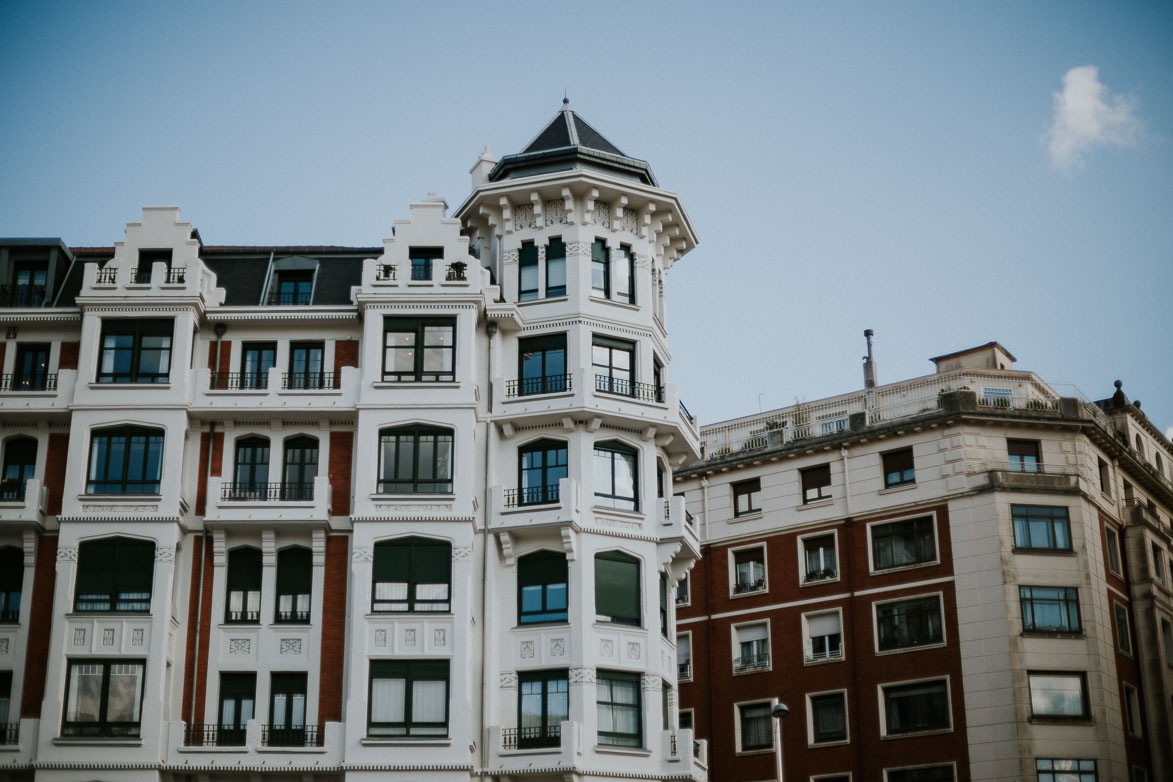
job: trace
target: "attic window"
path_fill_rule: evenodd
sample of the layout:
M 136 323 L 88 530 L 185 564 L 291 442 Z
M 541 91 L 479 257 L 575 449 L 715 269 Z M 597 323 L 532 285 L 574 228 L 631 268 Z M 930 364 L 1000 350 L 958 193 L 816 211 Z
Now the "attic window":
M 269 291 L 268 304 L 273 305 L 311 305 L 314 276 L 314 270 L 298 269 L 300 270 L 276 271 Z
M 139 253 L 137 267 L 132 273 L 132 283 L 150 284 L 152 279 L 152 268 L 154 263 L 159 262 L 164 263 L 167 269 L 170 270 L 172 261 L 172 249 L 140 249 Z

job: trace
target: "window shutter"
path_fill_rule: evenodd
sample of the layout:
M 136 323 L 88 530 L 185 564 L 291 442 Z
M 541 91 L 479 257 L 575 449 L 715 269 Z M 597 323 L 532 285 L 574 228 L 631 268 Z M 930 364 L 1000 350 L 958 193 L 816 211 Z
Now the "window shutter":
M 840 616 L 836 613 L 822 614 L 807 618 L 808 631 L 808 635 L 812 637 L 822 636 L 840 633 L 841 629 Z
M 737 628 L 738 642 L 745 643 L 760 640 L 766 640 L 768 636 L 768 629 L 766 624 L 762 623 Z

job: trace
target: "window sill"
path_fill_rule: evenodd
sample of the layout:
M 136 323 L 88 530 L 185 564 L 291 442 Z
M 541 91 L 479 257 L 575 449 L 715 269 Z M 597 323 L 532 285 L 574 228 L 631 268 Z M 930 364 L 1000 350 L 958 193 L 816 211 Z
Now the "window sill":
M 940 559 L 935 559 L 931 561 L 880 569 L 873 569 L 868 574 L 872 576 L 878 576 L 893 573 L 897 573 L 922 568 L 935 566 L 940 564 Z
M 165 383 L 139 382 L 127 382 L 123 383 L 113 382 L 92 382 L 88 384 L 90 389 L 125 389 L 129 388 L 169 390 L 172 386 L 170 382 Z
M 894 734 L 885 734 L 881 736 L 881 741 L 905 739 L 908 738 L 953 733 L 953 727 L 942 728 L 918 731 L 912 731 L 904 733 Z
M 207 754 L 216 754 L 239 753 L 250 751 L 250 747 L 244 744 L 233 746 L 180 746 L 175 749 L 180 753 Z
M 1063 631 L 1052 631 L 1022 630 L 1022 637 L 1027 638 L 1052 639 L 1083 639 L 1087 637 L 1082 630 L 1069 632 Z
M 1049 725 L 1094 725 L 1095 721 L 1091 717 L 1083 716 L 1065 717 L 1057 716 L 1033 715 L 1028 718 L 1028 724 Z
M 768 748 L 745 750 L 737 750 L 734 755 L 738 757 L 747 756 L 751 756 L 767 754 L 773 754 L 774 752 L 773 746 Z
M 896 648 L 897 649 L 880 650 L 875 652 L 875 656 L 883 656 L 906 653 L 929 649 L 938 649 L 946 647 L 947 643 L 943 641 L 938 643 L 918 645 Z
M 571 624 L 567 621 L 538 622 L 518 624 L 510 628 L 514 631 L 523 631 L 532 628 L 540 628 L 544 630 L 564 628 L 569 629 Z
M 590 300 L 594 302 L 604 303 L 610 305 L 635 311 L 638 311 L 642 308 L 637 304 L 632 304 L 598 296 L 592 293 Z
M 809 667 L 825 665 L 842 662 L 846 659 L 845 654 L 841 654 L 837 657 L 817 658 L 808 658 L 804 657 L 804 667 Z
M 317 396 L 341 395 L 344 389 L 338 388 L 317 388 L 293 389 L 283 388 L 276 391 L 279 396 L 285 396 L 307 394 Z
M 454 615 L 453 611 L 441 612 L 399 611 L 386 611 L 380 612 L 370 611 L 365 614 L 366 620 L 371 620 L 383 618 L 392 619 L 403 617 L 420 617 L 448 619 L 454 619 Z
M 360 739 L 360 745 L 365 746 L 428 746 L 447 747 L 452 745 L 452 739 L 448 737 L 433 737 L 429 738 L 419 737 L 365 737 Z
M 799 586 L 802 588 L 819 586 L 829 584 L 834 584 L 839 583 L 842 579 L 838 576 L 812 580 L 803 579 Z
M 550 303 L 560 303 L 568 301 L 569 297 L 566 295 L 561 295 L 561 296 L 542 298 L 516 302 L 516 306 L 525 307 Z
M 592 510 L 597 514 L 610 515 L 622 519 L 643 522 L 646 517 L 644 513 L 637 511 L 629 511 L 606 506 L 593 505 Z
M 446 381 L 425 381 L 403 380 L 392 381 L 384 380 L 378 380 L 371 383 L 373 388 L 381 389 L 402 388 L 434 388 L 438 389 L 449 388 L 460 388 L 461 382 L 456 380 Z
M 737 677 L 753 675 L 754 674 L 767 673 L 772 671 L 772 664 L 764 667 L 737 671 L 735 668 L 732 672 L 732 676 Z
M 739 515 L 735 515 L 730 521 L 730 523 L 734 523 L 746 520 L 760 519 L 764 515 L 761 509 L 756 509 Z
M 626 747 L 611 745 L 596 744 L 595 751 L 601 754 L 608 754 L 625 755 L 639 757 L 651 757 L 652 751 L 644 748 Z
M 455 493 L 443 494 L 407 493 L 376 493 L 369 495 L 372 502 L 430 502 L 453 503 L 456 499 Z
M 802 504 L 795 509 L 799 511 L 830 506 L 834 503 L 835 497 L 829 497 L 827 498 L 823 498 Z
M 918 484 L 915 482 L 903 484 L 883 488 L 876 493 L 882 495 L 905 491 L 917 488 Z
M 544 401 L 552 399 L 568 398 L 572 398 L 575 393 L 573 389 L 565 391 L 554 391 L 550 392 L 526 394 L 508 398 L 504 400 L 503 404 L 507 406 L 520 404 L 532 400 L 539 400 Z
M 641 631 L 644 629 L 642 625 L 637 623 L 632 623 L 617 621 L 609 621 L 605 619 L 596 618 L 593 623 L 594 629 L 599 630 L 612 630 L 616 628 L 628 628 L 632 631 Z
M 328 748 L 324 746 L 305 747 L 299 746 L 290 747 L 271 746 L 258 746 L 253 750 L 258 753 L 264 753 L 309 754 L 325 754 Z
M 208 388 L 206 393 L 217 396 L 222 395 L 264 396 L 269 394 L 269 388 L 226 389 L 216 389 Z
M 527 756 L 557 754 L 561 754 L 561 746 L 558 744 L 553 746 L 510 749 L 501 749 L 498 754 L 503 757 Z
M 132 618 L 149 619 L 153 616 L 151 612 L 116 611 L 79 611 L 75 610 L 65 614 L 65 619 L 84 619 L 97 616 L 100 617 L 123 617 Z
M 1032 555 L 1055 556 L 1067 556 L 1074 557 L 1077 553 L 1072 549 L 1036 548 L 1026 548 L 1016 546 L 1012 548 L 1012 553 L 1017 554 Z
M 730 591 L 729 599 L 737 599 L 767 594 L 769 590 L 768 585 L 761 588 L 747 591 L 737 592 Z
M 844 739 L 840 740 L 821 742 L 808 743 L 808 749 L 828 748 L 831 747 L 844 746 L 850 744 L 850 739 Z
M 163 498 L 161 494 L 156 493 L 150 494 L 137 494 L 123 493 L 113 494 L 99 493 L 91 494 L 87 493 L 77 495 L 77 499 L 81 501 L 93 501 L 97 500 L 118 502 L 122 497 L 127 502 L 139 503 L 145 501 L 157 501 L 161 502 Z
M 59 746 L 99 746 L 136 747 L 143 746 L 143 740 L 140 738 L 103 738 L 93 737 L 89 738 L 57 737 L 52 739 L 53 744 Z

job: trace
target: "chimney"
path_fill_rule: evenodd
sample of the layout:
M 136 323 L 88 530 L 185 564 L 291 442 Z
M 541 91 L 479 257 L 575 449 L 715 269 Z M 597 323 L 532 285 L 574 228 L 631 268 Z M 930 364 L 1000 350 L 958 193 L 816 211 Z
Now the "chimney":
M 863 359 L 865 389 L 873 389 L 876 385 L 876 369 L 873 357 L 872 338 L 874 333 L 872 329 L 867 329 L 863 332 L 867 342 L 867 354 Z
M 491 154 L 487 144 L 477 161 L 477 163 L 470 169 L 472 189 L 476 189 L 479 186 L 488 182 L 488 177 L 489 173 L 498 161 Z

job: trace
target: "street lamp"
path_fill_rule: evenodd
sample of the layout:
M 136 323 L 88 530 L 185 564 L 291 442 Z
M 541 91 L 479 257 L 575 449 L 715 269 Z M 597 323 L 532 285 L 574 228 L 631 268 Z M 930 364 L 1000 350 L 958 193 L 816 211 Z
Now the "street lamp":
M 777 782 L 783 782 L 784 778 L 783 770 L 782 739 L 781 720 L 789 714 L 789 708 L 777 698 L 771 699 L 771 716 L 774 722 L 774 740 Z

